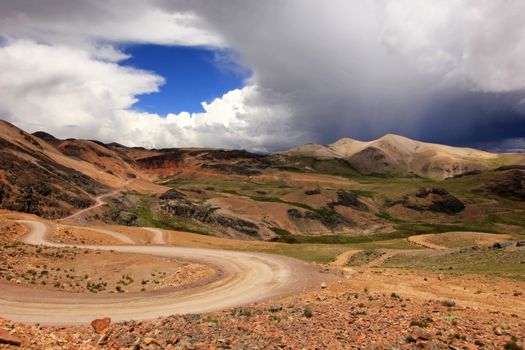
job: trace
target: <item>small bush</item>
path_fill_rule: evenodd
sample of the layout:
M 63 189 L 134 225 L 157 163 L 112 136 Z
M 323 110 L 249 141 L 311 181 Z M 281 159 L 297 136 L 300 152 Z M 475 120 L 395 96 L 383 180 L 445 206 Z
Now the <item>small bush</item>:
M 406 337 L 405 340 L 408 343 L 415 343 L 416 341 L 417 340 L 410 335 Z
M 428 327 L 428 323 L 425 321 L 416 320 L 412 320 L 410 324 L 410 326 L 417 326 L 423 328 L 424 328 Z
M 450 300 L 442 300 L 441 303 L 442 306 L 449 307 L 454 307 L 456 305 L 454 301 Z
M 306 305 L 304 308 L 303 315 L 308 318 L 311 318 L 313 315 L 311 308 L 311 306 L 310 305 Z
M 505 344 L 504 347 L 505 350 L 523 350 L 523 348 L 519 343 L 518 345 L 517 340 L 513 335 L 512 339 Z

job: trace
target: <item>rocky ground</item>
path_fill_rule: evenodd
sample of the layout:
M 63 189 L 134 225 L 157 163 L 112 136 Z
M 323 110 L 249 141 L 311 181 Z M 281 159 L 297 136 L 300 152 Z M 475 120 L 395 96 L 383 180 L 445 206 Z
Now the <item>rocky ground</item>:
M 98 320 L 91 325 L 60 328 L 18 324 L 0 319 L 0 339 L 9 340 L 29 349 L 275 349 L 417 349 L 520 349 L 525 340 L 525 319 L 517 315 L 466 307 L 449 300 L 430 300 L 412 299 L 396 293 L 386 294 L 366 291 L 349 291 L 347 284 L 336 284 L 325 289 L 269 303 L 258 304 L 211 314 L 175 316 L 150 321 L 109 324 L 108 320 Z M 17 348 L 19 345 L 3 345 L 4 348 Z
M 192 263 L 180 262 L 173 259 L 143 255 L 98 251 L 84 249 L 62 248 L 32 246 L 20 243 L 5 243 L 0 245 L 0 279 L 7 283 L 26 284 L 41 288 L 77 292 L 108 293 L 118 293 L 154 290 L 162 288 L 184 286 L 212 276 L 215 271 L 203 265 Z
M 437 271 L 384 268 L 382 263 L 392 252 L 366 250 L 345 255 L 345 261 L 340 267 L 347 278 L 328 286 L 322 285 L 316 290 L 285 298 L 209 314 L 187 315 L 175 315 L 154 320 L 113 323 L 108 319 L 95 320 L 91 325 L 56 327 L 23 324 L 0 319 L 0 349 L 275 349 L 512 349 L 522 349 L 525 342 L 525 312 L 522 280 L 488 276 L 455 274 L 449 271 Z M 134 286 L 138 288 L 159 288 L 190 280 L 202 272 L 199 266 L 187 263 L 181 271 L 148 270 L 146 262 L 136 260 L 155 258 L 132 255 L 129 260 L 114 252 L 100 252 L 81 249 L 60 249 L 29 246 L 14 242 L 23 232 L 17 224 L 2 222 L 4 244 L 0 245 L 1 272 L 17 273 L 21 283 L 36 284 L 35 288 L 57 288 L 73 290 L 75 285 L 68 282 L 73 276 L 82 277 L 81 268 L 85 265 L 100 274 L 103 269 L 91 265 L 98 261 L 109 262 L 119 260 L 119 272 L 125 266 L 134 265 L 152 278 L 138 278 L 137 272 L 115 276 L 115 285 L 100 289 L 81 284 L 82 291 L 100 292 L 114 290 L 118 284 L 128 291 Z M 57 287 L 52 284 L 40 285 L 49 279 L 67 282 Z M 98 276 L 89 276 L 97 281 Z

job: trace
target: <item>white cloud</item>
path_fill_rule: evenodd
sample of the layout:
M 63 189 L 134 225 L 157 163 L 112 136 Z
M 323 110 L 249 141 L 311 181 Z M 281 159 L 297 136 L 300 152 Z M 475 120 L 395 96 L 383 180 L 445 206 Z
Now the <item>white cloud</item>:
M 164 118 L 156 114 L 138 112 L 132 109 L 138 94 L 157 92 L 164 79 L 150 72 L 120 66 L 114 62 L 96 59 L 84 51 L 64 46 L 50 46 L 27 41 L 15 41 L 0 49 L 0 111 L 8 120 L 29 131 L 45 130 L 60 138 L 79 137 L 108 141 L 115 141 L 134 146 L 162 147 L 191 146 L 230 147 L 234 148 L 245 147 L 255 150 L 267 150 L 267 144 L 293 145 L 294 137 L 284 142 L 280 139 L 279 120 L 286 120 L 290 114 L 285 107 L 275 105 L 269 108 L 252 99 L 258 94 L 255 85 L 231 91 L 209 103 L 203 103 L 204 113 L 191 114 L 184 112 L 177 115 L 169 114 Z
M 65 137 L 69 131 L 78 137 L 80 132 L 86 137 L 90 131 L 96 134 L 97 128 L 105 118 L 111 118 L 115 110 L 124 110 L 130 108 L 136 101 L 136 96 L 142 94 L 156 92 L 164 80 L 160 76 L 147 72 L 120 66 L 116 63 L 98 60 L 85 51 L 64 46 L 50 46 L 27 41 L 15 41 L 0 49 L 0 110 L 7 118 L 31 129 L 53 130 L 60 136 Z

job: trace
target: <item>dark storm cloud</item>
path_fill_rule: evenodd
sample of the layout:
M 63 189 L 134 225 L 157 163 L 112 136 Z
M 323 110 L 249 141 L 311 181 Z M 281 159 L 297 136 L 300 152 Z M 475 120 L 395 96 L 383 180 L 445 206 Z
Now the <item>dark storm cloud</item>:
M 525 12 L 525 3 L 518 1 L 475 1 L 423 2 L 416 4 L 412 1 L 333 1 L 320 3 L 316 1 L 258 2 L 230 0 L 217 2 L 193 1 L 178 2 L 174 7 L 190 9 L 206 19 L 207 23 L 241 54 L 246 65 L 254 70 L 253 83 L 264 87 L 289 104 L 294 112 L 289 123 L 290 128 L 304 132 L 304 141 L 330 142 L 344 136 L 369 139 L 391 132 L 432 141 L 459 144 L 475 144 L 515 137 L 523 130 L 525 69 L 521 63 L 525 58 L 525 25 L 520 15 Z

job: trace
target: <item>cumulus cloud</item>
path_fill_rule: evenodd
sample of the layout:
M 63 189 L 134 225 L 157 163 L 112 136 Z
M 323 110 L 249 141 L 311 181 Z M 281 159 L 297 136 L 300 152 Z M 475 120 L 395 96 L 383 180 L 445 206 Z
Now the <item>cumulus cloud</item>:
M 365 139 L 392 132 L 436 142 L 470 144 L 493 142 L 521 137 L 525 129 L 525 64 L 525 25 L 519 15 L 525 12 L 525 3 L 518 0 L 453 0 L 447 1 L 369 0 L 320 2 L 311 0 L 266 1 L 148 0 L 124 4 L 120 1 L 21 0 L 0 3 L 0 31 L 6 42 L 0 50 L 0 113 L 23 127 L 48 129 L 58 135 L 114 140 L 128 144 L 152 146 L 222 146 L 272 150 L 307 142 L 330 142 L 344 135 Z M 212 48 L 229 48 L 238 53 L 238 61 L 254 72 L 245 88 L 229 92 L 204 107 L 205 113 L 161 116 L 133 111 L 133 104 L 143 93 L 153 93 L 162 87 L 163 78 L 151 73 L 125 67 L 121 63 L 126 54 L 118 49 L 119 43 L 154 43 L 168 45 L 202 45 Z
M 266 151 L 269 143 L 281 144 L 279 129 L 279 120 L 286 120 L 290 114 L 286 107 L 274 105 L 270 108 L 252 99 L 259 93 L 254 85 L 231 91 L 209 103 L 203 103 L 204 113 L 191 113 L 169 114 L 164 117 L 156 114 L 139 112 L 132 109 L 137 95 L 156 92 L 163 83 L 164 79 L 154 73 L 121 66 L 112 61 L 104 61 L 91 56 L 84 51 L 63 46 L 51 46 L 25 41 L 16 41 L 0 49 L 0 65 L 3 69 L 0 81 L 0 113 L 9 116 L 10 121 L 29 131 L 45 130 L 59 137 L 79 137 L 120 142 L 134 146 L 163 147 L 197 145 L 213 147 L 228 147 L 232 148 L 247 147 L 254 150 Z M 257 124 L 250 121 L 254 114 L 261 119 Z
M 85 51 L 64 46 L 52 46 L 26 41 L 17 41 L 0 48 L 0 65 L 2 69 L 0 83 L 0 111 L 12 121 L 31 130 L 39 129 L 43 130 L 51 129 L 61 137 L 73 132 L 73 136 L 86 136 L 90 133 L 96 134 L 98 127 L 112 118 L 114 111 L 129 109 L 136 101 L 136 95 L 155 92 L 163 82 L 163 78 L 152 73 L 120 66 L 116 63 L 98 60 Z

